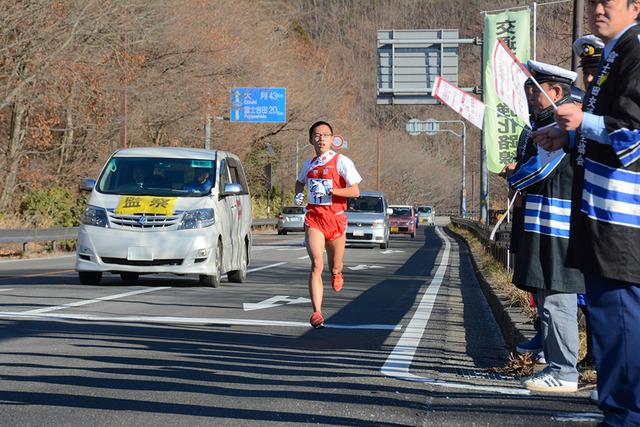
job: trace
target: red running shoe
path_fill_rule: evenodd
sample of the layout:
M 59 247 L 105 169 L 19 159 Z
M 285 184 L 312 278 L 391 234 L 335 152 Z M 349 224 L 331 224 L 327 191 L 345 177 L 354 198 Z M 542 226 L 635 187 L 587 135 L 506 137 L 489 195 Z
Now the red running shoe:
M 324 319 L 322 313 L 318 311 L 314 311 L 310 319 L 310 323 L 312 327 L 317 328 L 323 328 L 324 326 Z
M 334 273 L 332 277 L 332 285 L 333 289 L 336 293 L 341 291 L 343 287 L 344 281 L 342 273 Z

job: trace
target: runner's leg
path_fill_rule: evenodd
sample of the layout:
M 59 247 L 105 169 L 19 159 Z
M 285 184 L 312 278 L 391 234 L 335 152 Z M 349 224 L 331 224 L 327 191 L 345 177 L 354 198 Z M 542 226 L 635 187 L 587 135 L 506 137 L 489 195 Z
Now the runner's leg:
M 323 296 L 323 291 L 322 274 L 324 263 L 323 255 L 325 247 L 325 236 L 320 230 L 308 227 L 306 227 L 306 241 L 307 251 L 311 261 L 311 271 L 309 275 L 308 285 L 313 307 L 313 311 L 321 311 Z
M 328 262 L 332 274 L 342 273 L 343 269 L 343 259 L 345 250 L 346 240 L 346 235 L 343 234 L 340 238 L 326 242 L 326 246 Z

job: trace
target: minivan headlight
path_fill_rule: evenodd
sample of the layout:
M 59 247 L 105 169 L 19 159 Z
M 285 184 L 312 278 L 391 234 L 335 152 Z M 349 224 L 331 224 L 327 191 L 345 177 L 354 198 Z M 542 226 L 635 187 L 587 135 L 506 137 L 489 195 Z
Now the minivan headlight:
M 180 224 L 179 229 L 193 229 L 209 227 L 215 223 L 215 219 L 214 210 L 209 208 L 210 209 L 200 209 L 188 211 L 184 213 Z
M 108 220 L 106 210 L 103 208 L 90 205 L 83 212 L 81 220 L 82 224 L 95 226 L 100 227 L 108 227 Z
M 374 229 L 379 229 L 384 228 L 384 220 L 375 220 L 374 222 L 373 220 L 372 227 Z

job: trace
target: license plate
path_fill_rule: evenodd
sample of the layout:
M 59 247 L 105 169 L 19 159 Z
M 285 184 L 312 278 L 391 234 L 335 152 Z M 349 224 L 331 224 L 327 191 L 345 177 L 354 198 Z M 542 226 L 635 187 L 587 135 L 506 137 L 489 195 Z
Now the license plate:
M 399 230 L 399 228 L 397 227 L 391 227 L 390 230 L 390 232 L 398 232 Z
M 128 249 L 127 260 L 136 261 L 153 261 L 154 259 L 153 252 L 153 248 L 143 247 L 129 247 Z
M 357 236 L 361 237 L 364 236 L 364 231 L 359 230 L 355 230 L 354 232 L 353 230 L 353 236 Z

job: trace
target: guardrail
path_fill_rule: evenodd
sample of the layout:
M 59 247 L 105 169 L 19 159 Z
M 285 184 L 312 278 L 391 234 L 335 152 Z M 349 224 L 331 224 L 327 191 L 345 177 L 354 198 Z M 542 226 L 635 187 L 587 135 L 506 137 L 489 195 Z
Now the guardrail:
M 506 270 L 511 271 L 514 264 L 514 254 L 509 250 L 511 227 L 511 223 L 503 223 L 497 231 L 494 240 L 489 239 L 491 233 L 495 225 L 485 225 L 475 221 L 458 217 L 451 217 L 451 222 L 472 232 L 479 240 L 483 246 L 486 252 L 490 253 L 493 257 L 503 265 Z
M 0 243 L 21 243 L 23 255 L 28 252 L 28 243 L 38 241 L 48 241 L 52 242 L 53 250 L 56 250 L 56 242 L 63 240 L 73 240 L 77 239 L 78 231 L 78 227 L 62 227 L 60 228 L 36 229 L 0 229 Z M 261 226 L 269 226 L 277 224 L 277 219 L 263 218 L 265 219 L 252 219 L 252 227 Z

